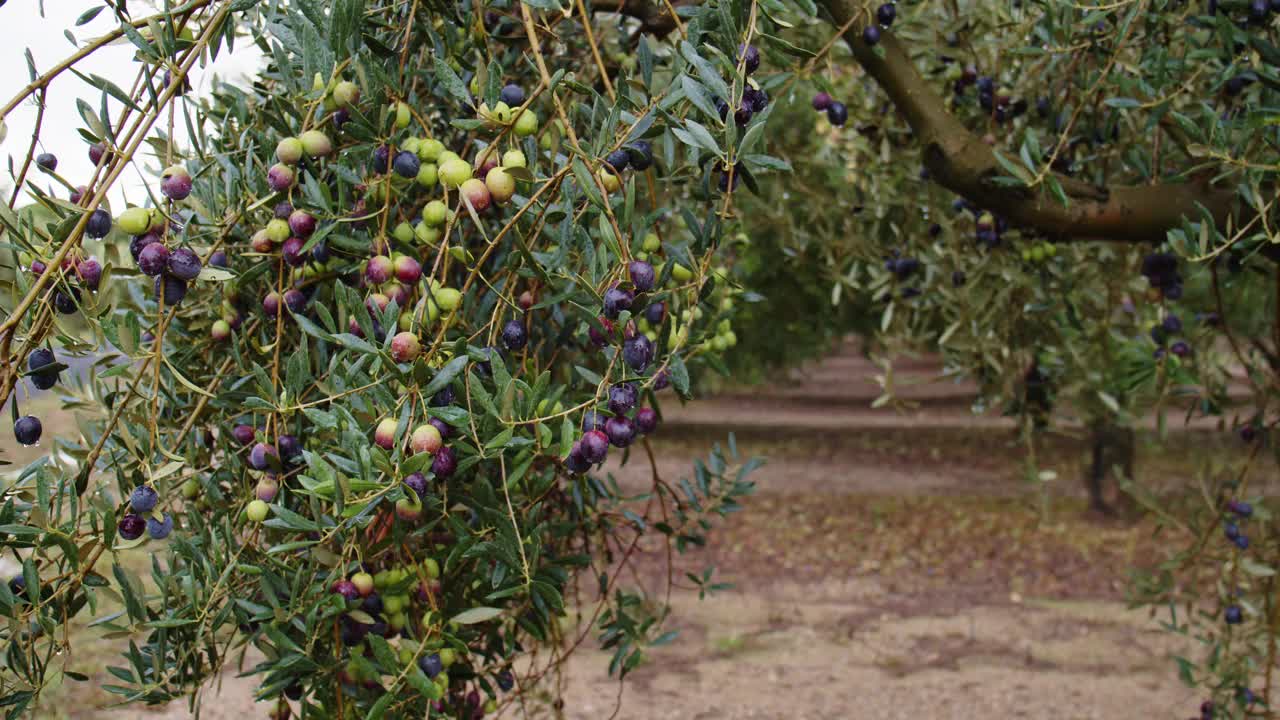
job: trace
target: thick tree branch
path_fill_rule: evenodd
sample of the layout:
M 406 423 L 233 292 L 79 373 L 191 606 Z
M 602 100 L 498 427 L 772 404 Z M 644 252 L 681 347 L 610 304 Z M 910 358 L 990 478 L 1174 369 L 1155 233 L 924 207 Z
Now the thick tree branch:
M 662 0 L 622 0 L 615 5 L 612 0 L 603 0 L 593 9 L 600 12 L 612 12 L 640 20 L 641 24 L 639 31 L 644 34 L 649 34 L 662 38 L 677 28 L 676 19 Z M 688 5 L 698 4 L 699 0 L 672 0 L 670 4 L 672 8 L 679 8 Z
M 935 181 L 986 209 L 1006 217 L 1015 226 L 1029 227 L 1062 239 L 1089 239 L 1138 242 L 1162 242 L 1168 230 L 1180 226 L 1184 218 L 1199 218 L 1199 206 L 1205 207 L 1220 226 L 1235 210 L 1235 190 L 1212 186 L 1207 180 L 1140 186 L 1100 187 L 1054 174 L 1070 201 L 1067 207 L 1048 194 L 1031 189 L 997 186 L 991 179 L 1008 174 L 997 161 L 993 149 L 948 112 L 944 101 L 916 70 L 912 60 L 894 36 L 886 31 L 878 46 L 882 52 L 862 41 L 863 20 L 851 24 L 844 37 L 855 57 L 905 117 L 924 150 L 924 163 Z M 822 0 L 837 26 L 842 26 L 862 10 L 860 0 Z

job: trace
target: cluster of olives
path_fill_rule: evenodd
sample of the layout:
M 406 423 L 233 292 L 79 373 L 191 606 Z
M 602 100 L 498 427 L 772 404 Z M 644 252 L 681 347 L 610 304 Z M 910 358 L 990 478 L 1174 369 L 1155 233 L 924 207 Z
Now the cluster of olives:
M 1042 240 L 1041 241 L 1033 242 L 1027 246 L 1022 248 L 1021 255 L 1024 262 L 1039 264 L 1046 262 L 1057 256 L 1057 245 L 1051 242 Z
M 1173 313 L 1167 313 L 1161 322 L 1150 329 L 1150 335 L 1157 347 L 1153 354 L 1156 359 L 1164 357 L 1166 352 L 1178 357 L 1188 357 L 1192 351 L 1190 344 L 1184 339 L 1175 339 L 1168 342 L 1182 332 L 1183 326 L 1181 319 Z
M 350 658 L 338 674 L 340 682 L 350 686 L 378 687 L 378 675 L 367 662 L 361 662 L 366 653 L 366 640 L 371 634 L 393 639 L 405 630 L 416 605 L 422 611 L 421 626 L 425 631 L 425 638 L 419 642 L 402 638 L 398 653 L 399 662 L 407 666 L 414 664 L 438 690 L 441 695 L 452 692 L 457 696 L 454 704 L 468 707 L 472 715 L 477 717 L 496 711 L 496 701 L 491 700 L 481 707 L 479 690 L 451 687 L 449 672 L 460 663 L 465 663 L 468 656 L 466 648 L 447 645 L 442 639 L 442 621 L 430 602 L 443 591 L 439 561 L 430 556 L 415 565 L 390 567 L 373 574 L 362 570 L 334 583 L 329 591 L 341 597 L 346 609 L 339 626 L 341 642 L 350 649 Z M 514 689 L 514 676 L 509 669 L 494 673 L 494 684 L 504 692 Z M 476 668 L 467 666 L 465 675 L 476 676 Z M 443 703 L 436 700 L 434 710 L 443 711 Z M 300 693 L 290 699 L 299 699 Z
M 77 248 L 63 260 L 62 267 L 65 278 L 72 282 L 57 285 L 53 294 L 53 307 L 61 314 L 70 315 L 78 310 L 81 298 L 81 290 L 98 291 L 103 272 L 103 266 L 96 257 L 85 255 Z M 111 216 L 106 210 L 96 209 L 87 219 L 84 232 L 87 237 L 94 239 L 104 238 L 110 233 L 112 226 Z M 23 250 L 18 260 L 36 276 L 42 275 L 48 268 L 46 260 Z M 36 159 L 37 165 L 49 172 L 53 172 L 58 165 L 56 156 L 50 153 L 42 153 Z M 85 188 L 81 187 L 71 194 L 71 202 L 78 204 L 84 198 Z M 95 145 L 90 148 L 90 155 L 101 157 L 101 145 Z
M 649 407 L 637 407 L 639 400 L 639 390 L 635 383 L 623 382 L 610 386 L 607 405 L 610 415 L 605 415 L 593 409 L 585 413 L 582 424 L 583 434 L 573 445 L 565 461 L 567 469 L 574 474 L 586 473 L 592 466 L 605 462 L 610 444 L 623 450 L 627 448 L 641 435 L 646 435 L 656 431 L 659 421 L 656 411 Z
M 1178 261 L 1176 256 L 1163 252 L 1154 252 L 1145 256 L 1142 265 L 1141 272 L 1160 296 L 1168 300 L 1176 300 L 1181 298 L 1183 290 L 1183 281 L 1178 269 Z
M 154 289 L 157 300 L 167 306 L 174 306 L 182 301 L 188 291 L 188 283 L 196 279 L 200 274 L 203 264 L 198 254 L 190 247 L 178 247 L 171 250 L 165 239 L 171 237 L 167 227 L 168 221 L 158 210 L 135 207 L 126 210 L 118 217 L 116 222 L 121 231 L 133 236 L 130 245 L 130 251 L 141 273 L 155 278 Z M 166 174 L 166 178 L 184 178 L 186 194 L 190 193 L 190 177 L 185 174 L 170 174 L 172 167 Z
M 134 541 L 140 539 L 144 532 L 152 539 L 161 540 L 168 537 L 173 530 L 174 522 L 171 515 L 158 509 L 160 496 L 152 485 L 140 485 L 133 490 L 129 498 L 127 510 L 117 522 L 117 532 L 124 541 Z
M 980 246 L 992 251 L 1002 245 L 1004 235 L 1009 229 L 1009 224 L 1006 218 L 981 209 L 975 204 L 964 198 L 959 198 L 954 202 L 953 209 L 957 212 L 969 211 L 974 217 L 974 241 Z

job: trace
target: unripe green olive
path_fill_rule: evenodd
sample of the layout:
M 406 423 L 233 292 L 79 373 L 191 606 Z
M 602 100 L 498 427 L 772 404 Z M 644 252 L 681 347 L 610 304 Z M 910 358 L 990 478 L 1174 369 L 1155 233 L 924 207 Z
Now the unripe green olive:
M 417 224 L 414 229 L 414 237 L 422 244 L 432 246 L 437 245 L 443 233 L 437 228 L 430 226 L 425 221 Z
M 316 158 L 329 155 L 332 151 L 332 142 L 327 134 L 319 130 L 310 130 L 305 132 L 300 136 L 300 140 L 303 150 L 309 157 Z
M 437 162 L 445 150 L 443 143 L 436 139 L 428 138 L 420 141 L 417 150 L 420 160 L 427 162 Z
M 514 167 L 523 168 L 527 167 L 527 160 L 525 155 L 520 149 L 512 149 L 503 154 L 501 163 L 503 167 L 511 168 Z
M 288 222 L 284 219 L 274 218 L 267 225 L 265 229 L 266 235 L 273 243 L 282 243 L 290 237 L 291 233 Z
M 117 224 L 121 231 L 130 235 L 141 235 L 146 233 L 152 224 L 151 211 L 145 208 L 133 207 L 124 211 L 117 220 Z
M 448 189 L 456 189 L 472 177 L 472 166 L 459 158 L 451 158 L 443 161 L 438 167 L 438 175 L 440 184 Z
M 432 200 L 423 207 L 422 214 L 423 221 L 432 227 L 437 227 L 445 225 L 448 219 L 449 211 L 448 206 L 440 200 Z
M 443 311 L 447 313 L 455 311 L 462 304 L 462 294 L 458 289 L 443 287 L 432 293 L 433 300 L 439 307 Z
M 350 81 L 341 81 L 333 88 L 333 98 L 338 107 L 347 108 L 358 102 L 361 94 L 357 85 Z
M 304 147 L 302 141 L 296 137 L 287 137 L 279 141 L 276 148 L 276 157 L 280 162 L 291 165 L 297 163 L 302 157 L 304 153 Z
M 598 172 L 598 176 L 605 192 L 611 194 L 621 189 L 621 177 L 615 172 L 605 168 L 601 168 Z
M 530 109 L 525 109 L 516 120 L 513 130 L 516 135 L 520 137 L 526 137 L 536 133 L 539 125 L 538 118 L 535 112 Z
M 255 499 L 248 504 L 246 508 L 246 514 L 249 520 L 256 523 L 260 523 L 266 520 L 270 513 L 270 508 L 268 504 L 261 500 Z

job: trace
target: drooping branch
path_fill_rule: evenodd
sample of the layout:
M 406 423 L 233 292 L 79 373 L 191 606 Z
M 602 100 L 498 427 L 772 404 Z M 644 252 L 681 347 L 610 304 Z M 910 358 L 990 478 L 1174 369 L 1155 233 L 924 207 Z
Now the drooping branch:
M 1214 186 L 1206 179 L 1141 186 L 1102 187 L 1054 174 L 1070 201 L 1066 206 L 1049 194 L 1033 188 L 998 186 L 992 179 L 1010 174 L 999 163 L 992 148 L 947 111 L 944 100 L 916 70 L 912 60 L 892 33 L 885 32 L 877 48 L 862 41 L 863 20 L 852 22 L 844 37 L 855 58 L 888 96 L 907 121 L 923 148 L 924 162 L 935 182 L 991 211 L 1006 217 L 1013 225 L 1032 228 L 1061 239 L 1089 239 L 1135 242 L 1163 242 L 1168 230 L 1180 226 L 1184 218 L 1197 219 L 1203 206 L 1220 226 L 1235 211 L 1235 189 Z M 862 10 L 860 0 L 821 0 L 837 26 L 843 26 Z

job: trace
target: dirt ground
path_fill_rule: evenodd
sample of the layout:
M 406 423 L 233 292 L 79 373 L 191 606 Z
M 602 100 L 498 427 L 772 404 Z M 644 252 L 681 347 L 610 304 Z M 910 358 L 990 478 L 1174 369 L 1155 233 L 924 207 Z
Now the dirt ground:
M 1022 452 L 1008 422 L 997 418 L 967 423 L 969 397 L 964 386 L 914 387 L 918 409 L 869 411 L 875 385 L 857 381 L 875 368 L 845 355 L 818 366 L 776 396 L 734 394 L 682 411 L 670 407 L 656 447 L 664 477 L 679 478 L 712 439 L 738 429 L 743 453 L 767 455 L 769 463 L 754 476 L 759 490 L 705 548 L 686 560 L 690 568 L 712 565 L 733 588 L 700 601 L 693 593 L 677 591 L 672 599 L 676 641 L 653 652 L 622 688 L 606 674 L 609 656 L 587 642 L 568 664 L 564 715 L 575 720 L 644 719 L 1016 718 L 1101 720 L 1193 715 L 1201 699 L 1178 682 L 1173 656 L 1195 649 L 1176 645 L 1145 612 L 1125 609 L 1127 568 L 1148 562 L 1159 552 L 1148 523 L 1119 524 L 1086 518 L 1077 482 L 1084 446 L 1068 432 L 1043 446 L 1040 465 L 1058 478 L 1035 487 L 1022 480 Z M 1144 478 L 1160 480 L 1196 456 L 1235 452 L 1221 436 L 1201 428 L 1164 445 L 1144 438 L 1138 467 Z M 50 718 L 187 718 L 185 704 L 151 709 L 104 710 L 105 694 L 65 693 L 43 712 Z M 252 702 L 253 681 L 226 671 L 219 690 L 208 689 L 201 716 L 213 720 L 266 716 L 269 706 Z M 630 466 L 618 471 L 622 482 L 641 485 L 649 469 Z M 805 392 L 825 386 L 826 410 Z M 105 676 L 100 665 L 82 668 L 97 678 Z M 643 560 L 653 571 L 661 553 Z
M 1172 678 L 1166 638 L 1138 616 L 1111 602 L 1011 602 L 975 605 L 945 611 L 900 605 L 901 596 L 875 581 L 833 580 L 816 583 L 782 583 L 767 595 L 735 592 L 700 604 L 676 603 L 682 638 L 630 677 L 617 718 L 640 720 L 667 718 L 779 718 L 820 719 L 858 717 L 893 719 L 990 717 L 999 718 L 1083 719 L 1169 717 L 1199 702 Z M 587 655 L 575 662 L 567 700 L 570 718 L 605 718 L 614 711 L 616 685 L 603 678 L 605 662 Z

